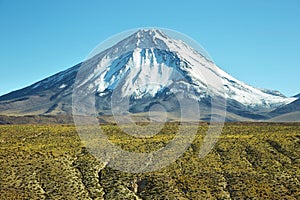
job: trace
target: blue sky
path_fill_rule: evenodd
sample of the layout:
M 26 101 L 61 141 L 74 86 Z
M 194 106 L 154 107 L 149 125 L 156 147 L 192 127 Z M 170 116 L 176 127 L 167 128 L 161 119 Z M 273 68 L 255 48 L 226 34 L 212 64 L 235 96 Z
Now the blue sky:
M 278 90 L 288 96 L 300 93 L 300 0 L 244 0 L 228 1 L 216 0 L 173 1 L 163 0 L 142 1 L 130 0 L 126 1 L 122 0 L 90 0 L 86 1 L 72 0 L 21 0 L 17 1 L 11 0 L 0 0 L 0 95 L 29 85 L 48 76 L 70 67 L 81 61 L 101 42 L 113 35 L 126 30 L 141 27 L 162 27 L 176 30 L 189 36 L 203 46 L 217 64 L 221 68 L 238 79 L 257 87 Z

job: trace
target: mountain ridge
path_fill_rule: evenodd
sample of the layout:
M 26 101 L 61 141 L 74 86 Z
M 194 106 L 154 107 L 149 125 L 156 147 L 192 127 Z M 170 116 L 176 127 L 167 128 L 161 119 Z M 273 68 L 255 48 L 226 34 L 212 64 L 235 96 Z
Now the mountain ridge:
M 294 96 L 292 97 L 300 98 L 300 93 Z

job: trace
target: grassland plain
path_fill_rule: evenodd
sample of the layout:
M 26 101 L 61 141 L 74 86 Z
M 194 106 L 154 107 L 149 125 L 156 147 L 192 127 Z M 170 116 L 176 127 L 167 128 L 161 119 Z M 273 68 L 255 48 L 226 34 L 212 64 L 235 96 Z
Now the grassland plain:
M 95 159 L 84 147 L 73 125 L 0 125 L 0 199 L 8 200 L 25 199 L 174 199 L 300 199 L 300 124 L 282 124 L 266 123 L 244 124 L 230 123 L 225 125 L 223 132 L 213 150 L 205 158 L 201 159 L 197 156 L 208 126 L 207 124 L 200 124 L 195 140 L 188 150 L 175 162 L 158 171 L 139 174 L 131 174 L 109 168 Z M 160 133 L 151 138 L 143 139 L 134 138 L 124 133 L 115 125 L 106 125 L 102 126 L 111 141 L 125 150 L 139 152 L 148 152 L 163 147 L 176 133 L 179 124 L 174 123 L 166 125 Z

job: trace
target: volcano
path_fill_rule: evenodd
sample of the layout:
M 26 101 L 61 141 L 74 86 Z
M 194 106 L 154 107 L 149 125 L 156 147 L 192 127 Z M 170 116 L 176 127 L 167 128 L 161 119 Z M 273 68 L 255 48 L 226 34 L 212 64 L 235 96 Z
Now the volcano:
M 181 40 L 172 38 L 159 29 L 141 29 L 103 51 L 81 63 L 22 89 L 7 94 L 0 97 L 0 114 L 9 115 L 57 115 L 72 114 L 72 96 L 77 95 L 74 91 L 79 92 L 82 98 L 88 98 L 92 95 L 95 100 L 94 109 L 96 114 L 100 116 L 107 116 L 112 115 L 112 106 L 118 107 L 122 110 L 122 103 L 113 101 L 114 93 L 120 99 L 124 98 L 128 103 L 127 112 L 137 116 L 143 115 L 156 105 L 163 107 L 166 112 L 172 114 L 178 112 L 180 102 L 177 98 L 179 94 L 184 99 L 192 99 L 198 102 L 201 113 L 198 120 L 207 120 L 211 119 L 212 99 L 226 99 L 226 107 L 227 115 L 226 120 L 231 121 L 256 120 L 264 120 L 269 118 L 268 113 L 292 102 L 297 99 L 286 97 L 277 91 L 255 88 L 236 79 L 222 70 L 205 55 Z M 89 96 L 84 97 L 85 93 Z

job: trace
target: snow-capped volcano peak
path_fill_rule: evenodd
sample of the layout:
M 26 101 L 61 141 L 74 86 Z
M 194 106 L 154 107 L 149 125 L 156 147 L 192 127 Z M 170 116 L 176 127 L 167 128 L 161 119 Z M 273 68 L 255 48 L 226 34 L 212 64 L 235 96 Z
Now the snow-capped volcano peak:
M 180 81 L 181 89 L 191 90 L 197 91 L 198 97 L 192 97 L 197 98 L 208 95 L 205 94 L 207 85 L 204 75 L 209 74 L 207 77 L 212 76 L 217 77 L 208 66 L 210 63 L 206 58 L 196 51 L 180 40 L 176 40 L 169 37 L 161 31 L 156 29 L 143 29 L 138 31 L 96 56 L 97 67 L 92 68 L 88 62 L 86 80 L 81 80 L 79 86 L 89 84 L 88 89 L 97 91 L 100 96 L 107 94 L 107 92 L 114 90 L 122 79 L 122 96 L 130 96 L 135 99 L 150 95 L 154 97 L 159 93 L 175 83 L 179 83 L 178 78 L 185 79 Z M 186 88 L 194 81 L 198 88 Z M 177 91 L 179 86 L 171 88 Z
M 156 29 L 141 29 L 124 39 L 114 45 L 110 48 L 97 55 L 101 57 L 105 54 L 106 58 L 115 58 L 123 55 L 128 52 L 133 51 L 137 49 L 158 49 L 173 52 L 184 54 L 189 54 L 200 55 L 204 58 L 204 56 L 188 45 L 182 41 L 174 39 L 170 37 L 160 30 Z M 208 57 L 204 59 L 208 61 Z
M 125 38 L 124 42 L 128 42 L 133 44 L 133 46 L 131 47 L 144 49 L 147 48 L 157 48 L 167 50 L 169 50 L 168 46 L 172 41 L 173 40 L 159 30 L 157 29 L 141 29 L 126 39 Z
M 194 99 L 202 100 L 210 96 L 222 96 L 240 103 L 248 107 L 259 107 L 263 106 L 267 108 L 276 107 L 293 101 L 294 99 L 272 94 L 263 90 L 248 85 L 234 78 L 219 68 L 211 61 L 196 50 L 180 40 L 173 39 L 161 31 L 156 29 L 141 29 L 96 56 L 95 65 L 87 61 L 87 68 L 84 70 L 86 74 L 85 80 L 80 80 L 79 87 L 88 84 L 87 88 L 96 92 L 101 96 L 107 95 L 119 85 L 121 96 L 136 99 L 141 99 L 147 96 L 155 97 L 167 89 L 172 93 L 176 93 L 181 92 Z M 222 89 L 217 83 L 218 81 L 223 84 Z M 195 95 L 188 95 L 192 93 Z
M 162 32 L 156 29 L 142 29 L 138 31 L 133 35 L 137 40 L 137 42 L 136 47 L 143 48 L 157 47 L 162 48 L 167 47 L 166 44 L 167 40 L 168 42 L 168 37 Z M 159 46 L 159 45 L 163 45 L 164 46 Z

